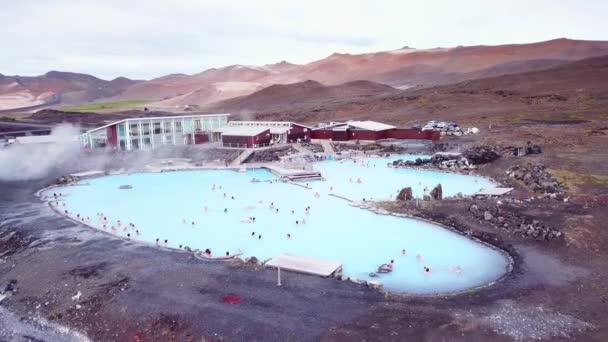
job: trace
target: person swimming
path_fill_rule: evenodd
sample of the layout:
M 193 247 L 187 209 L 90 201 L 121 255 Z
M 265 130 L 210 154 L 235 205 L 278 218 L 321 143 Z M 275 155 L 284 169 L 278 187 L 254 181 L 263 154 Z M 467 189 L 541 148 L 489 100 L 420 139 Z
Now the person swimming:
M 136 235 L 139 236 L 140 234 L 139 230 L 136 230 Z M 105 226 L 104 225 L 104 227 L 105 227 Z
M 195 222 L 193 220 L 191 224 L 193 226 L 195 226 Z
M 388 273 L 393 271 L 394 265 L 394 260 L 391 260 L 390 263 L 380 265 L 377 270 L 378 273 Z
M 298 225 L 299 223 L 298 219 L 297 221 L 296 219 L 295 224 Z
M 211 250 L 208 248 L 206 248 L 204 253 L 205 255 L 210 256 L 212 255 Z
M 260 239 L 262 239 L 262 235 L 260 234 L 258 237 L 258 239 L 262 240 Z
M 426 273 L 430 273 L 430 268 L 425 266 L 426 267 L 423 267 L 424 272 Z
M 167 247 L 168 245 L 168 241 L 166 238 L 164 241 L 164 246 Z
M 255 232 L 253 232 L 252 231 L 251 236 L 255 236 Z
M 129 232 L 127 235 L 128 240 L 129 238 L 129 241 L 131 236 Z
M 230 255 L 229 251 L 226 251 L 225 254 L 226 256 L 230 256 Z
M 233 196 L 231 196 L 231 199 L 234 200 L 236 198 Z
M 288 232 L 287 237 L 287 239 L 291 239 L 291 236 Z
M 160 247 L 160 243 L 159 240 L 160 242 L 159 238 L 156 238 L 155 243 L 157 247 Z
M 402 255 L 406 255 L 407 253 L 405 249 L 402 249 Z
M 224 210 L 224 213 L 227 213 L 228 211 L 228 210 L 226 207 Z

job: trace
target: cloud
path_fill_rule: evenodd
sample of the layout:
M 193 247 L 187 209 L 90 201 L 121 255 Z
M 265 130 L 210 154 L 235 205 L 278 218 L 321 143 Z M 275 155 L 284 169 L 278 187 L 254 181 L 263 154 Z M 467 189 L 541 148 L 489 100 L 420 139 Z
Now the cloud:
M 584 5 L 576 1 L 567 0 L 558 2 L 545 0 L 497 2 L 481 0 L 439 1 L 388 0 L 375 2 L 360 0 L 311 0 L 303 2 L 276 0 L 241 1 L 231 0 L 130 0 L 79 0 L 20 0 L 3 7 L 0 13 L 0 38 L 4 47 L 0 56 L 0 73 L 30 75 L 44 73 L 49 70 L 65 70 L 89 73 L 106 78 L 121 76 L 149 78 L 171 73 L 195 73 L 211 67 L 219 67 L 231 64 L 265 64 L 285 60 L 296 63 L 307 63 L 336 52 L 357 53 L 393 49 L 406 45 L 422 48 L 463 45 L 517 43 L 545 40 L 564 36 L 582 39 L 605 39 L 608 25 L 602 14 L 608 12 L 608 1 L 586 1 Z

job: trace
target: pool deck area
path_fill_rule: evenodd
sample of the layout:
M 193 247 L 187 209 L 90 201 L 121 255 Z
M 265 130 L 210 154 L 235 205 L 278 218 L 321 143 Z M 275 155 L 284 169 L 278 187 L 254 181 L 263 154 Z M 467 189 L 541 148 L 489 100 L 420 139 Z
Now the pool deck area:
M 273 258 L 264 264 L 268 267 L 273 267 L 296 272 L 301 273 L 327 277 L 341 270 L 342 264 L 336 261 L 292 254 L 284 253 Z

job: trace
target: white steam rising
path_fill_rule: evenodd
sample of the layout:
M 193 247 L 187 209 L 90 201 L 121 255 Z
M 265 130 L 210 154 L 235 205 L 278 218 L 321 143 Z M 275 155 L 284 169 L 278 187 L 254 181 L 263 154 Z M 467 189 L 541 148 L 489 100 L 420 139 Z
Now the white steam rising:
M 78 128 L 69 124 L 61 124 L 52 130 L 51 135 L 55 142 L 43 144 L 14 144 L 6 148 L 0 149 L 0 180 L 8 181 L 40 179 L 49 173 L 53 168 L 68 163 L 77 163 L 81 149 L 81 145 L 76 138 L 80 132 Z

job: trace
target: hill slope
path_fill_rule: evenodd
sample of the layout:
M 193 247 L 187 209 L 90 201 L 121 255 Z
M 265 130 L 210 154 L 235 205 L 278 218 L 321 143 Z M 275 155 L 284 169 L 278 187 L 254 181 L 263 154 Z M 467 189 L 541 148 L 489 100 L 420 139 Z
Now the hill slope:
M 131 86 L 139 82 L 122 77 L 109 81 L 100 79 L 91 75 L 67 72 L 51 71 L 43 75 L 30 77 L 0 75 L 0 110 L 32 106 L 52 102 L 62 103 L 66 104 L 87 102 L 118 95 Z
M 350 82 L 339 85 L 327 86 L 315 81 L 307 81 L 289 84 L 281 84 L 273 85 L 255 92 L 249 95 L 230 99 L 209 105 L 205 108 L 211 111 L 228 112 L 235 113 L 256 111 L 257 112 L 287 110 L 292 107 L 297 106 L 314 106 L 325 103 L 350 101 L 356 98 L 386 94 L 397 92 L 398 90 L 386 85 L 362 80 Z
M 312 80 L 330 86 L 358 80 L 365 80 L 389 85 L 396 88 L 428 87 L 484 77 L 495 76 L 542 69 L 577 60 L 608 54 L 608 41 L 590 41 L 563 39 L 557 39 L 538 43 L 425 49 L 403 48 L 395 50 L 360 54 L 335 54 L 311 63 L 300 65 L 283 62 L 261 66 L 236 65 L 210 69 L 193 75 L 173 74 L 141 82 L 120 78 L 108 82 L 88 75 L 70 73 L 50 72 L 45 75 L 34 77 L 0 76 L 0 109 L 34 105 L 51 101 L 75 104 L 101 99 L 105 101 L 128 100 L 141 100 L 156 101 L 149 106 L 164 109 L 195 105 L 202 106 L 236 97 L 248 95 L 274 84 L 290 84 Z
M 305 104 L 293 106 L 288 110 L 271 112 L 255 111 L 251 114 L 261 119 L 282 119 L 306 122 L 360 118 L 374 119 L 395 124 L 406 124 L 434 119 L 459 120 L 481 123 L 528 120 L 571 120 L 586 119 L 606 115 L 605 108 L 608 103 L 608 55 L 564 64 L 546 69 L 473 80 L 452 84 L 412 90 L 403 90 L 390 94 L 348 101 L 319 103 L 313 106 Z
M 397 50 L 362 54 L 334 54 L 326 58 L 303 65 L 297 65 L 284 62 L 259 67 L 255 66 L 234 65 L 217 69 L 211 69 L 195 75 L 171 75 L 134 85 L 121 95 L 120 99 L 146 99 L 160 101 L 150 105 L 163 108 L 187 105 L 205 105 L 233 97 L 247 95 L 274 84 L 289 84 L 312 80 L 327 85 L 337 85 L 356 80 L 366 80 L 389 85 L 398 88 L 447 84 L 464 80 L 540 69 L 586 58 L 608 54 L 608 42 L 557 39 L 538 43 L 427 49 L 402 48 Z

